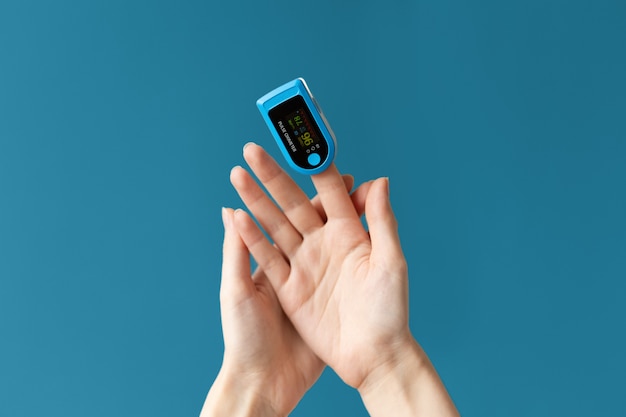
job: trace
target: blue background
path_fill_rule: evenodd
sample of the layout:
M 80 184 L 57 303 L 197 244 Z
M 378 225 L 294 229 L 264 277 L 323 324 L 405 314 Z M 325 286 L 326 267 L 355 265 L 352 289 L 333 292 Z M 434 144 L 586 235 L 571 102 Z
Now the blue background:
M 551 416 L 626 415 L 626 322 L 626 3 L 620 0 L 502 2 L 494 0 L 295 2 L 284 0 L 239 2 L 116 0 L 103 2 L 4 0 L 0 3 L 0 416 L 196 416 L 222 359 L 218 296 L 222 230 L 220 207 L 242 205 L 228 183 L 229 168 L 242 163 L 241 146 L 252 139 L 280 156 L 254 104 L 258 96 L 297 76 L 305 77 L 329 117 L 339 141 L 338 166 L 361 181 L 387 175 L 410 269 L 411 328 L 431 357 L 463 415 Z M 356 394 L 328 370 L 295 410 L 293 416 L 367 415 Z M 313 193 L 307 177 L 297 176 L 307 192 Z

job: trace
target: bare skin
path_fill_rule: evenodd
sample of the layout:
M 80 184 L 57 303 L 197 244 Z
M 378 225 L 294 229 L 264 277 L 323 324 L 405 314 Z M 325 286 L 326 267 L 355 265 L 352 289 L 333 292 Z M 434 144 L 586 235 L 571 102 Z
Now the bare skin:
M 250 143 L 244 149 L 244 158 L 267 192 L 263 190 L 243 168 L 237 167 L 231 171 L 231 181 L 244 203 L 273 241 L 269 241 L 247 213 L 241 210 L 233 212 L 232 222 L 242 241 L 264 272 L 284 313 L 303 342 L 320 361 L 330 366 L 349 385 L 357 389 L 371 415 L 418 416 L 457 416 L 458 412 L 428 359 L 413 337 L 408 325 L 408 277 L 407 266 L 400 244 L 395 217 L 389 202 L 388 178 L 381 178 L 369 184 L 363 203 L 369 233 L 362 225 L 359 212 L 335 166 L 311 178 L 317 190 L 321 209 L 315 206 L 295 183 L 261 147 Z
M 222 280 L 220 294 L 221 311 L 225 348 L 224 357 L 221 369 L 206 399 L 201 416 L 286 416 L 293 409 L 304 394 L 318 378 L 325 365 L 303 341 L 281 308 L 274 291 L 263 271 L 259 269 L 251 275 L 249 253 L 233 224 L 234 214 L 233 209 L 223 209 L 222 214 L 225 231 L 223 249 Z M 353 204 L 362 214 L 364 201 L 369 186 L 367 182 L 352 194 Z M 321 217 L 325 217 L 320 201 L 316 198 L 311 203 Z M 342 180 L 347 191 L 353 187 L 353 177 L 345 176 Z

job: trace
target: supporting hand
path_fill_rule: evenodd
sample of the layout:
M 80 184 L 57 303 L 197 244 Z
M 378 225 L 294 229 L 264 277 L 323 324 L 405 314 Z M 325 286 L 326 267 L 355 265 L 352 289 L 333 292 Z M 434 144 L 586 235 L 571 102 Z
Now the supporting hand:
M 207 397 L 201 416 L 287 416 L 304 394 L 317 379 L 324 367 L 323 363 L 302 340 L 282 310 L 273 289 L 263 271 L 259 268 L 251 276 L 248 250 L 242 241 L 233 224 L 234 212 L 230 209 L 222 209 L 225 232 L 223 250 L 222 281 L 220 296 L 225 349 L 222 367 Z M 368 184 L 354 191 L 353 204 L 361 211 Z M 315 198 L 310 203 L 319 216 L 325 217 L 319 198 Z M 349 175 L 342 179 L 344 187 L 348 190 L 352 189 L 353 179 Z

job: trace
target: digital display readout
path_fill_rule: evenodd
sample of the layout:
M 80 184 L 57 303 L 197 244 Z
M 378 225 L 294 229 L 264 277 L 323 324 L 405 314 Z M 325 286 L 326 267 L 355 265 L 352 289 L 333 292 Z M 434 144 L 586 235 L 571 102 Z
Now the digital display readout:
M 309 117 L 303 109 L 299 109 L 286 117 L 289 131 L 293 133 L 294 136 L 298 141 L 301 148 L 307 148 L 319 142 L 319 137 L 317 137 L 313 131 Z
M 269 116 L 273 124 L 285 147 L 290 153 L 294 162 L 299 166 L 303 168 L 312 168 L 324 161 L 328 154 L 328 148 L 322 137 L 320 130 L 309 110 L 307 105 L 301 96 L 294 96 L 294 97 L 282 103 L 269 111 Z M 310 158 L 311 154 L 316 154 L 320 157 Z M 310 161 L 317 161 L 314 165 Z

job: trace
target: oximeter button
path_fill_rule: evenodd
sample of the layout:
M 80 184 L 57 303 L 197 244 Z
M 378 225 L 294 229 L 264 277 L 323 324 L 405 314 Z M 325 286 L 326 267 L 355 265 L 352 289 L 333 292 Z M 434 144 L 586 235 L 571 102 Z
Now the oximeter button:
M 311 153 L 308 157 L 308 161 L 310 165 L 315 166 L 319 164 L 321 160 L 321 157 L 316 153 Z

